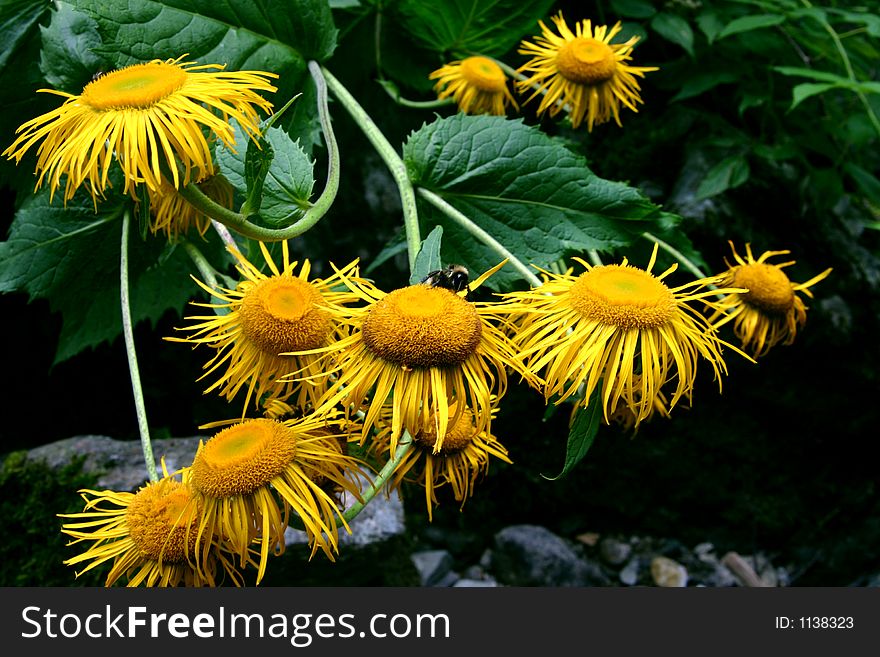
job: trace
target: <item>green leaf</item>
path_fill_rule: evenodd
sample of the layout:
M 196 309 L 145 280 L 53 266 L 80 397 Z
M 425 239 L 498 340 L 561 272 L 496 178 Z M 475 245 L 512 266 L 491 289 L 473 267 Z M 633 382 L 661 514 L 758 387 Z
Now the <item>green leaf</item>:
M 611 0 L 611 7 L 615 13 L 623 17 L 642 19 L 651 17 L 656 13 L 656 9 L 650 3 L 645 0 Z
M 458 114 L 432 122 L 411 134 L 402 152 L 413 183 L 431 190 L 495 238 L 524 263 L 545 267 L 565 252 L 582 253 L 589 249 L 608 250 L 632 243 L 659 211 L 637 188 L 599 178 L 588 168 L 585 160 L 535 127 L 501 117 Z M 444 226 L 443 261 L 460 263 L 480 274 L 499 263 L 500 256 L 461 227 L 420 200 L 422 218 Z M 521 279 L 521 275 L 508 265 L 490 278 L 486 284 L 494 289 Z
M 380 252 L 370 263 L 365 269 L 365 273 L 369 274 L 388 261 L 399 255 L 407 254 L 408 246 L 406 240 L 405 232 L 400 229 L 393 237 L 383 248 Z
M 679 45 L 693 58 L 694 52 L 693 47 L 694 37 L 692 29 L 686 20 L 679 16 L 674 14 L 664 13 L 659 13 L 651 19 L 651 27 L 664 38 Z
M 262 135 L 268 145 L 267 151 L 261 151 L 249 141 L 245 154 L 240 147 L 233 151 L 220 144 L 217 148 L 216 158 L 222 172 L 233 186 L 247 198 L 251 198 L 259 184 L 260 172 L 266 168 L 260 197 L 259 216 L 270 227 L 283 227 L 291 224 L 301 217 L 310 206 L 310 199 L 315 181 L 312 162 L 297 142 L 292 141 L 283 129 L 271 127 Z M 235 144 L 244 143 L 247 138 L 234 120 Z M 242 212 L 255 209 L 243 207 Z
M 776 14 L 760 14 L 740 17 L 729 22 L 720 33 L 717 37 L 719 40 L 735 34 L 778 25 L 782 23 L 786 20 L 785 16 Z
M 669 102 L 674 102 L 697 96 L 719 85 L 735 82 L 739 80 L 740 76 L 735 73 L 728 71 L 718 71 L 716 72 L 710 72 L 696 73 L 686 78 L 685 82 L 680 90 Z
M 134 3 L 129 0 L 71 0 L 73 5 L 96 20 L 105 42 L 112 45 L 122 58 L 119 65 L 159 58 L 177 57 L 188 53 L 188 59 L 209 62 L 227 63 L 231 70 L 250 68 L 280 72 L 292 68 L 304 70 L 306 61 L 312 59 L 323 61 L 330 57 L 335 47 L 336 31 L 328 2 L 318 0 L 228 0 L 224 3 L 213 0 L 140 0 Z
M 42 37 L 42 45 L 40 67 L 48 83 L 56 89 L 78 94 L 94 75 L 109 68 L 109 62 L 94 52 L 102 45 L 96 23 L 86 15 L 76 11 L 68 4 L 59 3 L 48 27 L 41 27 Z
M 118 205 L 100 206 L 96 215 L 90 196 L 79 194 L 64 207 L 61 203 L 50 204 L 47 190 L 26 199 L 13 221 L 8 240 L 0 244 L 0 292 L 25 292 L 32 298 L 48 299 L 51 310 L 62 314 L 63 322 L 55 357 L 56 363 L 119 335 L 122 329 L 119 302 L 120 217 L 122 208 Z M 195 288 L 187 278 L 192 269 L 182 249 L 173 258 L 164 239 L 153 238 L 144 243 L 135 233 L 131 237 L 129 271 L 133 321 L 156 320 L 168 309 L 182 309 Z
M 750 173 L 748 162 L 743 155 L 734 155 L 726 158 L 711 168 L 697 189 L 696 198 L 705 199 L 741 185 L 748 180 Z
M 818 81 L 832 83 L 841 86 L 849 86 L 853 83 L 847 78 L 830 72 L 798 67 L 776 66 L 772 69 L 787 76 L 804 77 Z
M 849 162 L 844 165 L 845 170 L 856 184 L 863 195 L 875 204 L 880 205 L 880 182 L 874 174 L 855 164 Z
M 437 225 L 429 234 L 428 237 L 423 240 L 419 251 L 416 257 L 409 282 L 411 286 L 418 283 L 429 273 L 438 270 L 442 268 L 442 262 L 440 253 L 443 230 L 442 226 Z
M 831 83 L 802 83 L 794 87 L 792 91 L 792 102 L 789 110 L 792 110 L 809 97 L 823 93 L 831 89 L 839 88 L 839 85 Z
M 846 21 L 864 24 L 866 29 L 866 33 L 873 38 L 880 38 L 880 16 L 874 13 L 850 11 L 828 8 L 828 11 L 839 15 Z
M 552 0 L 446 0 L 440 3 L 433 0 L 402 0 L 395 5 L 402 27 L 423 45 L 439 53 L 461 56 L 477 53 L 488 56 L 499 56 L 508 52 L 524 35 L 539 29 L 537 23 L 553 5 Z
M 699 28 L 706 37 L 709 43 L 712 44 L 724 28 L 725 24 L 715 11 L 709 10 L 701 13 L 697 16 L 696 21 Z
M 571 425 L 567 443 L 564 465 L 560 473 L 553 477 L 542 476 L 549 480 L 556 480 L 563 477 L 576 465 L 582 460 L 593 443 L 598 432 L 602 415 L 602 410 L 600 402 L 600 396 L 597 392 L 593 397 L 586 408 L 578 408 L 575 412 L 574 420 Z
M 39 0 L 4 0 L 0 5 L 0 43 L 4 44 L 0 54 L 0 72 L 11 62 L 15 67 L 18 62 L 17 55 L 21 55 L 21 50 L 26 44 L 33 29 L 50 9 L 50 3 Z

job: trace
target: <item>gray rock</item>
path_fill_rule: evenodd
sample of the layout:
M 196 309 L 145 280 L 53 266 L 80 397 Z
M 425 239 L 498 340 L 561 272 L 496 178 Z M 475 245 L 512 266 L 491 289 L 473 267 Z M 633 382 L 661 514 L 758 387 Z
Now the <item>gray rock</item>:
M 457 572 L 453 571 L 449 571 L 438 581 L 432 584 L 431 586 L 441 588 L 446 588 L 453 587 L 461 578 Z
M 453 587 L 479 588 L 480 587 L 498 587 L 501 585 L 494 580 L 491 579 L 479 580 L 463 578 L 453 584 Z
M 603 586 L 610 584 L 610 580 L 596 564 L 581 559 L 568 543 L 544 527 L 532 525 L 515 525 L 503 529 L 495 535 L 492 562 L 493 573 L 500 583 L 515 586 L 553 586 L 558 587 Z
M 453 564 L 453 559 L 450 553 L 445 550 L 428 550 L 411 554 L 411 558 L 420 576 L 421 582 L 423 586 L 432 586 L 436 585 L 444 579 L 451 571 Z
M 600 555 L 605 562 L 615 566 L 620 565 L 627 561 L 632 552 L 632 547 L 629 543 L 610 537 L 601 540 L 599 544 L 599 551 Z
M 97 488 L 118 491 L 134 491 L 148 480 L 142 447 L 140 441 L 122 441 L 105 436 L 86 435 L 72 437 L 37 447 L 28 451 L 28 460 L 42 461 L 52 468 L 60 468 L 72 462 L 78 457 L 83 457 L 83 471 L 97 476 Z M 182 438 L 154 439 L 152 443 L 156 466 L 161 476 L 161 460 L 163 456 L 169 472 L 190 465 L 198 447 L 200 437 Z
M 637 584 L 639 580 L 641 569 L 641 560 L 637 557 L 631 559 L 619 573 L 618 577 L 621 582 L 622 583 L 628 586 L 633 586 Z
M 492 549 L 486 548 L 481 555 L 478 563 L 481 568 L 486 571 L 491 570 L 492 566 Z

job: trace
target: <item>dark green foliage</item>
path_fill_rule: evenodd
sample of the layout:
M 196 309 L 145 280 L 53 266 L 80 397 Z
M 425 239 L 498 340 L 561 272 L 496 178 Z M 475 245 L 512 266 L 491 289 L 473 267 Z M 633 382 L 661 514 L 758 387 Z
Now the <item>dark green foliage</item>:
M 78 554 L 79 547 L 66 547 L 70 538 L 59 532 L 64 520 L 56 516 L 60 513 L 73 513 L 82 511 L 82 503 L 76 491 L 81 488 L 94 487 L 94 477 L 83 473 L 81 461 L 72 463 L 59 470 L 48 469 L 45 464 L 27 460 L 25 452 L 14 452 L 5 456 L 0 467 L 0 513 L 4 526 L 4 539 L 0 544 L 0 586 L 102 586 L 108 567 L 99 567 L 75 579 L 75 569 L 61 562 Z

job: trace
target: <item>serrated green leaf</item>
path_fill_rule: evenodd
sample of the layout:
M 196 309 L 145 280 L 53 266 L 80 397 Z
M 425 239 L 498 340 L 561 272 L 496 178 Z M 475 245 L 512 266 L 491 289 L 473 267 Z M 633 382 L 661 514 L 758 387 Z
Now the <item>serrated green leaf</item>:
M 442 265 L 441 255 L 441 243 L 443 231 L 442 226 L 437 225 L 422 242 L 420 249 L 416 257 L 409 281 L 410 285 L 418 284 L 428 273 L 441 269 Z
M 687 21 L 683 18 L 675 14 L 665 13 L 658 13 L 651 20 L 651 27 L 664 38 L 679 45 L 692 57 L 694 56 L 693 44 L 694 42 L 694 37 L 692 29 Z
M 310 199 L 315 181 L 312 162 L 297 142 L 292 141 L 284 130 L 273 127 L 266 130 L 263 136 L 271 149 L 271 157 L 262 186 L 261 202 L 258 215 L 266 225 L 273 227 L 284 227 L 298 220 L 310 206 Z M 239 147 L 234 151 L 221 144 L 217 146 L 216 159 L 221 171 L 234 188 L 247 198 L 253 189 L 254 179 L 248 179 L 256 174 L 247 172 L 247 151 L 257 147 L 249 145 L 245 152 Z M 233 121 L 236 144 L 245 143 L 246 137 L 238 124 Z M 266 154 L 251 153 L 251 158 L 255 161 Z
M 726 158 L 711 168 L 704 179 L 698 187 L 696 195 L 698 199 L 705 199 L 744 184 L 749 179 L 750 171 L 748 162 L 743 155 L 735 155 Z
M 399 20 L 408 33 L 425 46 L 439 53 L 461 56 L 478 53 L 489 56 L 502 56 L 520 41 L 523 35 L 538 29 L 537 21 L 545 16 L 553 4 L 552 0 L 447 0 L 439 3 L 434 0 L 402 0 L 395 5 Z
M 792 102 L 789 109 L 792 110 L 809 97 L 823 93 L 831 89 L 839 88 L 839 85 L 830 83 L 803 83 L 795 86 L 792 90 Z
M 594 441 L 599 429 L 602 413 L 599 394 L 594 394 L 587 407 L 577 409 L 569 433 L 564 464 L 561 472 L 552 478 L 542 474 L 546 479 L 555 480 L 562 478 L 583 459 Z
M 50 204 L 46 190 L 26 199 L 13 221 L 8 240 L 0 244 L 0 292 L 25 292 L 32 298 L 47 298 L 52 312 L 61 312 L 63 323 L 55 357 L 56 363 L 117 336 L 121 331 L 121 317 L 119 303 L 119 263 L 122 207 L 118 206 L 99 207 L 99 214 L 95 213 L 91 198 L 80 193 L 65 206 L 58 203 Z M 137 235 L 131 235 L 129 271 L 133 321 L 156 320 L 169 308 L 182 309 L 196 287 L 187 279 L 191 268 L 183 255 L 176 269 L 172 265 L 174 260 L 161 255 L 168 247 L 164 239 L 153 238 L 144 243 Z
M 588 168 L 585 160 L 535 127 L 505 117 L 457 115 L 438 119 L 410 135 L 403 151 L 410 179 L 417 185 L 431 190 L 487 232 L 524 263 L 545 267 L 567 252 L 583 253 L 587 249 L 608 250 L 631 243 L 655 217 L 658 210 L 637 188 L 599 178 Z M 498 264 L 499 254 L 420 200 L 424 219 L 444 226 L 443 254 L 445 262 L 459 262 L 478 274 Z M 509 265 L 491 277 L 486 285 L 496 289 L 522 279 Z
M 785 16 L 776 14 L 761 14 L 739 17 L 729 22 L 716 38 L 719 40 L 735 34 L 770 27 L 781 24 L 786 20 Z
M 93 76 L 109 67 L 109 62 L 94 52 L 103 44 L 95 22 L 88 16 L 75 10 L 69 5 L 62 2 L 54 12 L 49 25 L 41 28 L 42 45 L 40 67 L 47 81 L 53 88 L 78 94 Z
M 651 17 L 657 12 L 651 3 L 644 0 L 611 0 L 611 6 L 615 13 L 623 17 L 635 18 L 642 19 Z
M 264 183 L 274 158 L 274 150 L 265 136 L 262 135 L 248 141 L 245 154 L 244 167 L 246 190 L 246 198 L 240 210 L 246 217 L 259 212 L 262 204 Z
M 0 72 L 11 62 L 15 65 L 17 61 L 16 57 L 28 39 L 31 32 L 50 9 L 50 4 L 42 0 L 4 0 L 0 5 L 0 41 L 3 45 L 0 55 Z

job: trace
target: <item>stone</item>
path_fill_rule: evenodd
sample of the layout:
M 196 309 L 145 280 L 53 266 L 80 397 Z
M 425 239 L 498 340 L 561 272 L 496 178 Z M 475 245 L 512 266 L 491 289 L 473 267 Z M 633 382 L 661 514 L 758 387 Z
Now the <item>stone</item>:
M 617 566 L 622 564 L 628 560 L 632 552 L 632 546 L 628 543 L 608 536 L 599 543 L 599 553 L 603 560 L 609 564 Z
M 551 586 L 560 587 L 605 586 L 610 584 L 610 579 L 597 565 L 581 559 L 569 544 L 546 528 L 535 525 L 515 525 L 504 528 L 495 535 L 492 563 L 493 574 L 500 583 L 515 586 Z
M 438 584 L 451 571 L 453 564 L 453 559 L 450 553 L 445 550 L 426 550 L 411 554 L 411 559 L 415 566 L 420 576 L 422 586 L 433 586 Z
M 633 586 L 637 584 L 639 580 L 641 565 L 640 559 L 637 557 L 631 559 L 619 573 L 618 576 L 620 582 L 628 586 Z
M 480 580 L 461 578 L 451 586 L 458 588 L 466 587 L 467 588 L 494 587 L 500 587 L 499 583 L 492 579 Z
M 688 582 L 688 571 L 683 565 L 674 560 L 664 556 L 655 556 L 651 562 L 651 573 L 654 583 L 661 587 L 686 587 Z

